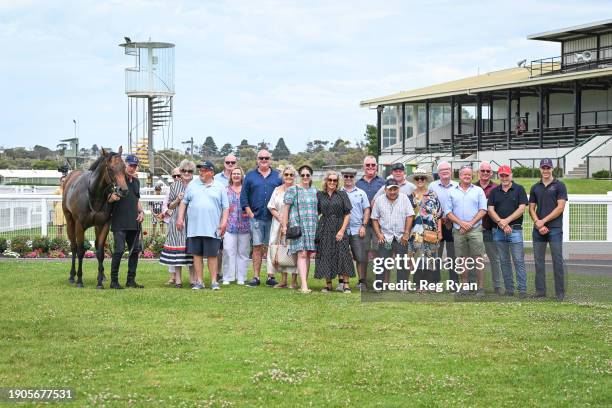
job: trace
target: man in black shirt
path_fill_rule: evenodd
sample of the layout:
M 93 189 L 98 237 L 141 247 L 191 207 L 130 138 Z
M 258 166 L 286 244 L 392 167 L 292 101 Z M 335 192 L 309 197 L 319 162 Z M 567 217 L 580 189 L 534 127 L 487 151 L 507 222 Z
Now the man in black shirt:
M 120 263 L 126 248 L 126 244 L 129 251 L 127 280 L 126 287 L 139 288 L 145 287 L 139 284 L 135 281 L 136 271 L 140 249 L 140 241 L 139 237 L 141 229 L 140 225 L 143 221 L 144 215 L 141 205 L 139 201 L 140 195 L 140 185 L 137 175 L 139 161 L 137 157 L 133 155 L 128 155 L 125 160 L 126 164 L 126 171 L 127 175 L 126 180 L 129 192 L 127 196 L 121 199 L 117 194 L 112 194 L 108 201 L 111 203 L 111 230 L 113 233 L 114 249 L 111 266 L 111 281 L 110 288 L 117 289 L 123 289 L 118 280 L 118 275 Z
M 547 244 L 550 243 L 553 266 L 555 289 L 557 300 L 563 301 L 565 293 L 565 283 L 564 262 L 562 252 L 563 230 L 563 213 L 568 196 L 566 186 L 561 182 L 553 178 L 552 172 L 553 164 L 551 159 L 542 159 L 540 163 L 541 181 L 532 186 L 529 199 L 529 213 L 534 222 L 533 237 L 534 255 L 536 274 L 535 281 L 536 297 L 546 297 L 545 256 Z
M 498 168 L 498 174 L 501 180 L 501 184 L 493 188 L 490 192 L 488 202 L 488 212 L 491 222 L 496 225 L 492 230 L 493 238 L 497 246 L 506 295 L 514 296 L 514 280 L 511 259 L 515 267 L 520 298 L 526 297 L 526 271 L 524 259 L 523 232 L 522 228 L 524 211 L 528 201 L 525 189 L 512 181 L 512 172 L 509 166 L 503 165 Z

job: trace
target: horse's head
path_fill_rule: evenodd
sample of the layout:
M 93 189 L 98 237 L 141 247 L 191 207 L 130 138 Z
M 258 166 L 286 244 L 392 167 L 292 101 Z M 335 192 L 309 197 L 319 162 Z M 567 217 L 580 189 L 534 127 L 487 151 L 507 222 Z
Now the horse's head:
M 103 149 L 102 153 L 106 158 L 106 165 L 107 173 L 111 183 L 115 186 L 113 192 L 117 194 L 121 197 L 127 196 L 128 190 L 126 179 L 126 166 L 121 156 L 122 154 L 122 147 L 121 145 L 117 153 L 111 152 L 107 152 Z

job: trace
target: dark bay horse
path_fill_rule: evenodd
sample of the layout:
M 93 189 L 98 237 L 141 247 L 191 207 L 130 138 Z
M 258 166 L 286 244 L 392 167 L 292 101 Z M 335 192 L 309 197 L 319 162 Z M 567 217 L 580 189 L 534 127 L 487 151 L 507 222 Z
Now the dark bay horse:
M 125 175 L 126 169 L 122 156 L 122 146 L 117 153 L 107 151 L 103 148 L 100 156 L 90 167 L 88 171 L 77 170 L 70 172 L 64 183 L 62 203 L 63 212 L 66 219 L 67 233 L 70 241 L 72 254 L 72 264 L 70 272 L 69 282 L 74 283 L 75 273 L 77 277 L 76 287 L 83 287 L 82 274 L 82 262 L 84 255 L 84 233 L 90 226 L 95 226 L 95 246 L 98 263 L 98 289 L 103 289 L 104 270 L 103 265 L 105 244 L 110 225 L 111 208 L 108 199 L 111 193 L 115 193 L 124 198 L 128 192 Z M 78 256 L 78 271 L 75 270 L 75 261 Z

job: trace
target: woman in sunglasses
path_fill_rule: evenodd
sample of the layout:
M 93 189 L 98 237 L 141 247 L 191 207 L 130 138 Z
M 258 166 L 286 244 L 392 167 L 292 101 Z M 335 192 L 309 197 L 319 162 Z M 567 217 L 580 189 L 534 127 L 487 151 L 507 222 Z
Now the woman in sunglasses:
M 268 274 L 273 273 L 281 273 L 281 281 L 273 287 L 277 288 L 284 288 L 297 289 L 297 271 L 296 266 L 283 266 L 275 264 L 272 244 L 280 244 L 283 248 L 288 250 L 287 245 L 282 236 L 282 218 L 285 194 L 294 184 L 297 172 L 293 166 L 289 165 L 279 169 L 283 182 L 283 184 L 275 188 L 269 201 L 267 207 L 270 211 L 273 217 L 271 227 L 270 238 L 267 256 L 267 268 Z M 288 274 L 291 274 L 291 283 L 288 287 Z
M 433 181 L 433 176 L 424 169 L 418 168 L 413 173 L 411 177 L 413 182 L 416 186 L 416 190 L 409 196 L 415 215 L 413 226 L 408 244 L 408 256 L 417 258 L 422 255 L 428 258 L 437 256 L 439 244 L 442 238 L 442 210 L 440 202 L 437 197 L 436 193 L 428 188 L 429 183 Z M 423 292 L 420 282 L 433 282 L 433 275 L 434 271 L 423 268 L 421 268 L 413 274 L 413 279 L 419 292 Z
M 289 240 L 289 254 L 297 254 L 297 268 L 300 276 L 302 293 L 310 293 L 311 291 L 308 287 L 307 281 L 310 264 L 310 256 L 316 250 L 315 239 L 318 219 L 317 204 L 317 190 L 312 187 L 312 177 L 313 171 L 311 167 L 307 165 L 303 165 L 297 170 L 301 180 L 300 184 L 289 188 L 285 193 L 282 222 L 282 232 L 285 236 L 288 227 L 294 227 L 299 226 L 301 230 L 301 237 Z
M 318 212 L 321 216 L 317 225 L 316 238 L 316 250 L 315 279 L 326 279 L 326 285 L 321 292 L 332 292 L 332 280 L 337 276 L 342 279 L 344 292 L 350 294 L 349 277 L 355 277 L 355 269 L 349 246 L 349 236 L 347 232 L 352 205 L 346 192 L 339 189 L 340 175 L 334 171 L 326 172 L 322 191 L 317 192 Z
M 182 266 L 188 266 L 190 273 L 190 280 L 193 285 L 195 281 L 192 256 L 186 253 L 186 233 L 185 229 L 179 231 L 176 227 L 176 220 L 178 213 L 176 210 L 184 196 L 184 192 L 187 186 L 192 179 L 195 169 L 195 165 L 192 161 L 184 160 L 179 164 L 178 171 L 172 171 L 173 181 L 168 194 L 168 208 L 164 214 L 170 217 L 168 225 L 168 233 L 160 257 L 160 263 L 168 266 L 171 276 L 167 284 L 173 284 L 178 288 L 182 288 Z

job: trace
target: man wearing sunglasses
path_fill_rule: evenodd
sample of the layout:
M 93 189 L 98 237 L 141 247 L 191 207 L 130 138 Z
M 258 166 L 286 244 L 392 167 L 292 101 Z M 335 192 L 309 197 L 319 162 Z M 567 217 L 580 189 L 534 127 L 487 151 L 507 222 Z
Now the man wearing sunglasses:
M 253 248 L 253 266 L 254 276 L 248 285 L 252 287 L 260 286 L 260 276 L 262 259 L 267 250 L 272 220 L 272 215 L 267 206 L 270 199 L 275 188 L 281 185 L 282 181 L 279 172 L 271 168 L 271 153 L 264 149 L 258 152 L 257 157 L 257 168 L 248 172 L 245 176 L 240 198 L 240 203 L 243 211 L 246 211 L 250 219 L 251 227 L 251 233 Z M 266 285 L 272 287 L 277 284 L 273 274 L 268 274 Z
M 222 172 L 218 173 L 214 176 L 215 181 L 220 183 L 226 188 L 229 184 L 230 179 L 232 171 L 237 165 L 237 157 L 231 154 L 224 157 L 224 169 Z
M 531 187 L 529 198 L 529 213 L 534 222 L 534 226 L 532 234 L 533 240 L 535 268 L 536 272 L 535 281 L 536 297 L 546 297 L 545 261 L 546 247 L 550 243 L 553 267 L 555 291 L 558 300 L 563 302 L 565 291 L 565 282 L 564 263 L 562 251 L 563 231 L 563 214 L 568 197 L 565 184 L 553 177 L 553 161 L 549 158 L 541 159 L 540 166 L 541 180 Z
M 482 220 L 482 227 L 483 239 L 485 247 L 485 251 L 489 260 L 493 286 L 496 294 L 501 294 L 501 268 L 499 254 L 496 243 L 494 242 L 492 230 L 495 226 L 487 212 Z M 486 161 L 482 161 L 479 166 L 479 180 L 474 184 L 482 188 L 487 199 L 488 200 L 493 189 L 499 185 L 491 181 L 493 173 L 490 163 Z
M 355 186 L 356 169 L 348 168 L 341 171 L 344 183 L 342 190 L 346 192 L 352 205 L 349 223 L 349 245 L 355 262 L 356 262 L 359 279 L 358 288 L 362 293 L 367 289 L 366 282 L 366 277 L 368 257 L 368 248 L 366 239 L 366 228 L 369 222 L 370 216 L 370 203 L 365 192 Z

